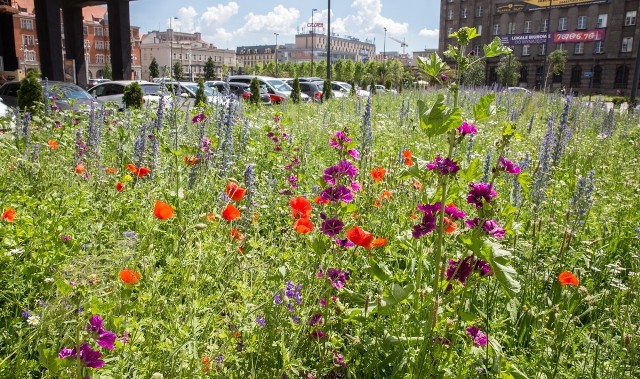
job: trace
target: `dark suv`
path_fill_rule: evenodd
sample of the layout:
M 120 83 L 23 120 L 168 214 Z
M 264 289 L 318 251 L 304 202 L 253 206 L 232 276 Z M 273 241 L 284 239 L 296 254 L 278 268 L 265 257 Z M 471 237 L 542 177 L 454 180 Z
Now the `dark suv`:
M 299 78 L 300 91 L 316 101 L 317 102 L 321 102 L 323 93 L 322 92 L 322 85 L 317 83 L 323 83 L 319 82 L 301 81 Z M 286 83 L 293 87 L 293 80 L 289 79 Z

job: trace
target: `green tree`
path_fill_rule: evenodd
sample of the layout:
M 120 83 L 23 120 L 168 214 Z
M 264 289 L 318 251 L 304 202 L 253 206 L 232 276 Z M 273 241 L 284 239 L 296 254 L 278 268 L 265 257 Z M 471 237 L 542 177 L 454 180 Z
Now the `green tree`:
M 544 84 L 545 90 L 547 87 L 548 78 L 553 74 L 558 75 L 562 74 L 564 72 L 567 60 L 567 51 L 558 49 L 548 55 L 547 60 L 547 64 L 548 66 Z
M 333 96 L 332 90 L 331 83 L 329 79 L 325 79 L 324 82 L 322 92 L 323 90 L 323 98 L 324 100 L 328 100 L 332 98 Z
M 124 90 L 123 98 L 123 102 L 126 107 L 131 108 L 141 108 L 143 105 L 143 92 L 141 87 L 138 82 L 133 82 L 126 86 Z
M 250 102 L 251 103 L 256 105 L 260 103 L 260 86 L 259 82 L 255 76 L 251 81 L 250 83 L 250 87 L 251 95 L 249 100 Z
M 175 62 L 173 66 L 173 76 L 175 80 L 179 81 L 183 80 L 184 72 L 183 67 L 180 61 L 179 60 Z
M 213 60 L 211 56 L 209 56 L 204 66 L 204 79 L 208 81 L 214 79 L 215 75 L 215 66 Z
M 344 81 L 344 63 L 342 59 L 339 59 L 334 65 L 333 63 L 332 72 L 332 78 L 335 80 Z
M 347 82 L 351 82 L 354 78 L 355 64 L 353 60 L 348 59 L 344 61 L 343 71 L 343 81 Z
M 366 64 L 361 61 L 355 62 L 354 69 L 353 79 L 355 83 L 360 84 L 363 82 L 365 74 L 365 65 Z
M 203 78 L 199 78 L 198 81 L 198 88 L 196 92 L 195 105 L 197 106 L 206 105 L 207 101 L 207 98 L 205 93 L 204 82 Z
M 512 55 L 512 54 L 502 56 L 500 60 L 496 69 L 497 76 L 500 83 L 506 86 L 512 86 L 517 85 L 518 81 L 520 77 L 520 72 L 521 64 L 519 60 Z
M 104 67 L 103 70 L 103 78 L 110 79 L 112 79 L 112 68 L 110 63 L 108 62 L 107 62 Z
M 296 104 L 300 102 L 301 96 L 300 85 L 299 78 L 296 76 L 294 79 L 290 96 L 291 101 Z
M 32 112 L 42 109 L 43 95 L 43 89 L 38 77 L 36 71 L 28 71 L 27 76 L 21 80 L 20 86 L 17 92 L 18 96 L 18 107 L 22 110 Z
M 159 66 L 154 56 L 149 66 L 150 78 L 150 79 L 154 78 L 158 78 L 160 76 L 159 71 Z
M 465 85 L 481 85 L 485 83 L 486 71 L 486 64 L 485 60 L 477 56 L 470 59 L 468 68 L 462 73 L 461 78 L 461 83 Z

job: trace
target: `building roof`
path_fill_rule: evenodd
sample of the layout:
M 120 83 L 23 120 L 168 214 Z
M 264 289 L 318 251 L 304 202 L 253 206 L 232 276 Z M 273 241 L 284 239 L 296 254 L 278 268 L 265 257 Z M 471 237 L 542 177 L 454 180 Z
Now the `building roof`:
M 90 6 L 82 7 L 83 19 L 91 22 L 98 21 L 104 19 L 107 12 L 107 7 L 104 5 L 94 5 Z M 34 0 L 15 0 L 21 12 L 30 14 L 34 14 Z

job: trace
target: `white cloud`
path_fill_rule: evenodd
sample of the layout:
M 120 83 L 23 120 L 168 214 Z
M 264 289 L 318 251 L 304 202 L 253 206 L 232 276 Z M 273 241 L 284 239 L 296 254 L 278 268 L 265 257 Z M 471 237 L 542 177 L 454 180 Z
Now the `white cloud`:
M 257 15 L 251 12 L 245 18 L 245 25 L 240 28 L 236 31 L 237 34 L 241 34 L 255 32 L 277 32 L 281 34 L 295 34 L 295 24 L 301 12 L 294 8 L 286 8 L 282 5 L 278 5 L 265 15 Z
M 225 23 L 234 15 L 238 14 L 239 9 L 239 5 L 235 2 L 231 1 L 227 5 L 221 4 L 216 5 L 218 6 L 208 7 L 201 17 L 201 21 L 208 26 Z
M 180 8 L 177 13 L 177 19 L 174 19 L 167 23 L 167 26 L 173 26 L 174 30 L 182 32 L 192 33 L 199 30 L 199 26 L 196 26 L 195 19 L 198 14 L 198 12 L 191 6 Z
M 420 30 L 418 34 L 421 36 L 423 36 L 429 38 L 438 38 L 439 36 L 439 29 L 429 29 L 425 28 L 421 30 Z

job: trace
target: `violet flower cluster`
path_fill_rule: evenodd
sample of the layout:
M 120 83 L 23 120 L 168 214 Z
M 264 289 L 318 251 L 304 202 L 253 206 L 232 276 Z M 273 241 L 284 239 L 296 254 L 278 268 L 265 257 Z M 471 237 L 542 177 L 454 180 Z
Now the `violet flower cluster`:
M 417 239 L 434 231 L 437 226 L 437 213 L 441 211 L 442 207 L 440 201 L 433 204 L 418 204 L 417 209 L 424 213 L 420 223 L 413 226 L 412 237 Z M 465 212 L 459 209 L 453 204 L 445 205 L 444 214 L 454 220 L 464 219 L 466 216 Z
M 59 351 L 58 356 L 60 359 L 73 358 L 75 359 L 79 357 L 85 367 L 95 368 L 99 368 L 103 367 L 105 363 L 102 359 L 102 354 L 99 350 L 95 350 L 90 347 L 89 343 L 85 342 L 80 347 L 79 352 L 77 347 L 70 348 L 64 347 Z M 93 315 L 89 320 L 86 330 L 91 333 L 100 347 L 110 350 L 114 350 L 114 344 L 117 337 L 115 333 L 104 328 L 102 318 L 98 315 Z
M 441 175 L 454 174 L 458 172 L 460 168 L 458 163 L 447 157 L 442 157 L 439 155 L 437 155 L 433 162 L 427 164 L 426 167 L 427 170 L 432 171 L 437 170 Z
M 284 299 L 281 292 L 279 292 L 274 295 L 274 304 L 283 304 L 291 314 L 292 321 L 296 324 L 299 324 L 300 321 L 298 317 L 295 312 L 296 311 L 294 303 L 299 306 L 302 302 L 302 284 L 297 284 L 297 285 L 290 281 L 287 281 L 285 285 L 284 296 Z

